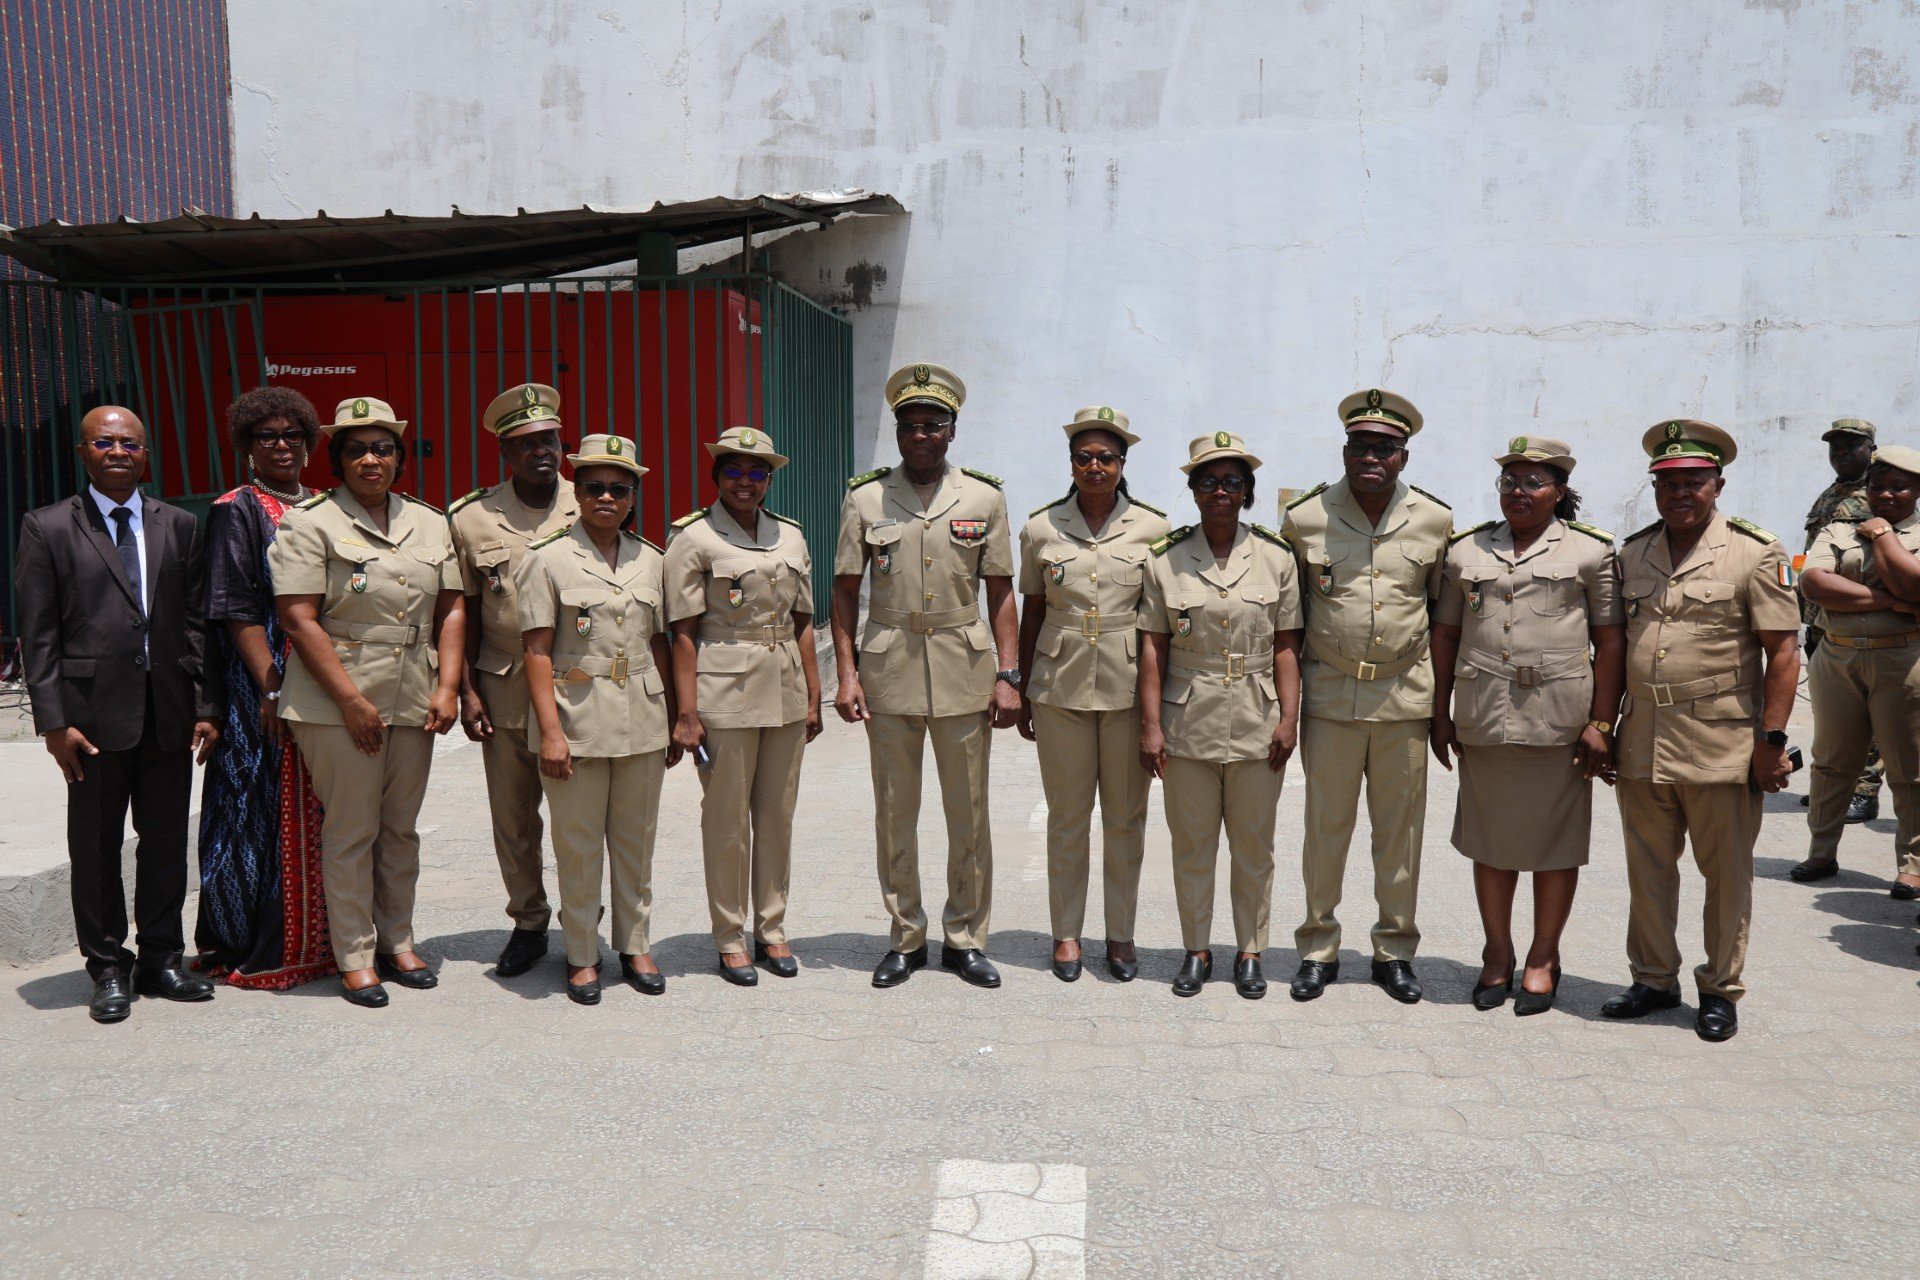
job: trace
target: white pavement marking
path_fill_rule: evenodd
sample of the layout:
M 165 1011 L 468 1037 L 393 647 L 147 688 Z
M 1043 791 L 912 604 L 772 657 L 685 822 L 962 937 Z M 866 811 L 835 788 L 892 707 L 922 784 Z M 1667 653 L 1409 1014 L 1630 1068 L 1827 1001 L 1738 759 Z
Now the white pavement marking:
M 1086 1167 L 1067 1164 L 1002 1163 L 949 1159 L 940 1165 L 924 1272 L 926 1280 L 1085 1280 Z

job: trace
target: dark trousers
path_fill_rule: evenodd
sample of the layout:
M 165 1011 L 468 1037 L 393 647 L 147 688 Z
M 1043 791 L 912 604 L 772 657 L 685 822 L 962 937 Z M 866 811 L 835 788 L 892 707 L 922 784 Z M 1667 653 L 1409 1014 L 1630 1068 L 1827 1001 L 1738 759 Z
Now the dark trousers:
M 129 806 L 137 836 L 134 911 L 139 959 L 153 964 L 176 962 L 184 951 L 183 911 L 188 882 L 187 844 L 191 789 L 191 750 L 161 750 L 156 744 L 150 698 L 141 740 L 133 749 L 80 757 L 84 780 L 69 785 L 68 834 L 73 909 L 78 943 L 91 977 L 127 976 L 135 957 L 126 947 L 127 919 L 121 855 Z

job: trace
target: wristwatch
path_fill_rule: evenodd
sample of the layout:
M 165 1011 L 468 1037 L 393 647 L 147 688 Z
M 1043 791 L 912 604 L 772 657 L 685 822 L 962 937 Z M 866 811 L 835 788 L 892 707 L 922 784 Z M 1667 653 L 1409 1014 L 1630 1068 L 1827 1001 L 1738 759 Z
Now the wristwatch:
M 1756 730 L 1757 735 L 1769 745 L 1776 747 L 1783 748 L 1787 746 L 1789 741 L 1788 734 L 1783 730 Z
M 281 690 L 272 690 L 265 692 L 264 696 L 267 700 L 276 702 L 280 700 L 281 694 Z
M 1011 685 L 1017 690 L 1021 687 L 1022 673 L 1018 667 L 1012 669 L 996 671 L 996 679 Z
M 1592 728 L 1604 735 L 1611 734 L 1614 726 L 1610 721 L 1595 719 L 1591 719 L 1588 723 L 1588 727 Z

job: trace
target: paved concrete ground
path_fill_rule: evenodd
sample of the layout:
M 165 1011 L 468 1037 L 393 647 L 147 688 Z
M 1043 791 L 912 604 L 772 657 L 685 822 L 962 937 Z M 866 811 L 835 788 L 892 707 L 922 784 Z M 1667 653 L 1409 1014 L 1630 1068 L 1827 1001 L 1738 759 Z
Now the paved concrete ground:
M 503 931 L 475 748 L 452 742 L 437 761 L 418 925 L 444 983 L 376 1013 L 348 1007 L 327 981 L 282 996 L 223 989 L 210 1007 L 140 1001 L 129 1024 L 99 1028 L 85 1017 L 86 978 L 69 959 L 0 972 L 0 1062 L 7 1140 L 0 1147 L 0 1274 L 27 1276 L 895 1276 L 1912 1275 L 1920 1172 L 1915 906 L 1888 900 L 1890 820 L 1848 833 L 1843 877 L 1808 889 L 1784 879 L 1804 840 L 1802 812 L 1791 797 L 1770 804 L 1741 1036 L 1715 1047 L 1692 1035 L 1692 1007 L 1626 1026 L 1597 1021 L 1598 1004 L 1623 981 L 1624 887 L 1617 820 L 1603 802 L 1595 852 L 1567 940 L 1561 1008 L 1526 1021 L 1466 1004 L 1480 946 L 1466 863 L 1446 845 L 1453 791 L 1444 776 L 1433 788 L 1422 908 L 1424 1005 L 1404 1009 L 1362 980 L 1346 980 L 1315 1004 L 1241 1001 L 1225 982 L 1185 1001 L 1167 991 L 1178 959 L 1166 840 L 1156 799 L 1141 923 L 1143 980 L 1123 987 L 1096 966 L 1072 987 L 1049 976 L 1039 785 L 1031 747 L 1006 734 L 995 747 L 996 953 L 1007 985 L 982 993 L 934 970 L 889 993 L 867 983 L 886 936 L 871 867 L 866 758 L 860 734 L 834 723 L 809 756 L 791 915 L 802 975 L 738 991 L 711 972 L 690 767 L 669 774 L 656 874 L 655 939 L 670 989 L 654 1000 L 617 985 L 595 1010 L 566 1002 L 558 960 L 512 982 L 490 976 Z M 1283 801 L 1271 977 L 1292 972 L 1302 790 L 1291 780 Z M 1363 853 L 1348 875 L 1346 973 L 1363 978 L 1370 903 Z M 1697 885 L 1689 880 L 1684 951 L 1697 960 Z M 1231 951 L 1223 893 L 1215 944 Z

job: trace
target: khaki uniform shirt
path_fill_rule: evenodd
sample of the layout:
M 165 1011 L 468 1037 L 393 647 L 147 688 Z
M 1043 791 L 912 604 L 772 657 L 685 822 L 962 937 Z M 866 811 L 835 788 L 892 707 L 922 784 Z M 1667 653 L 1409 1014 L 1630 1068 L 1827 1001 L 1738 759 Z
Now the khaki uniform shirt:
M 1242 525 L 1223 569 L 1219 566 L 1204 534 L 1196 526 L 1151 557 L 1139 620 L 1139 629 L 1168 637 L 1168 667 L 1162 690 L 1161 723 L 1168 754 L 1220 764 L 1268 757 L 1280 711 L 1272 664 L 1276 633 L 1302 628 L 1301 595 L 1293 556 L 1278 536 Z
M 1759 631 L 1797 631 L 1799 620 L 1795 595 L 1785 584 L 1788 558 L 1771 534 L 1755 537 L 1716 514 L 1689 555 L 1677 566 L 1670 564 L 1664 525 L 1659 523 L 1628 538 L 1618 551 L 1627 629 L 1627 685 L 1616 749 L 1621 777 L 1658 783 L 1685 784 L 1744 782 L 1748 776 L 1755 730 L 1763 703 L 1763 656 Z
M 434 614 L 439 592 L 464 590 L 444 514 L 429 505 L 390 492 L 387 498 L 388 533 L 382 534 L 344 486 L 305 501 L 284 515 L 268 557 L 277 596 L 321 595 L 319 618 L 347 675 L 391 727 L 423 727 L 438 683 L 438 654 L 433 637 Z M 339 706 L 324 691 L 295 652 L 287 661 L 279 714 L 288 721 L 337 725 L 345 723 Z
M 1850 525 L 1865 521 L 1873 515 L 1866 497 L 1866 480 L 1864 474 L 1852 480 L 1836 479 L 1820 493 L 1812 505 L 1805 523 L 1804 549 L 1810 553 L 1817 538 L 1828 525 L 1838 522 Z M 1804 622 L 1819 628 L 1819 608 L 1803 598 L 1801 602 L 1801 617 Z
M 1137 702 L 1137 623 L 1150 544 L 1170 531 L 1162 513 L 1122 497 L 1098 535 L 1092 533 L 1076 499 L 1070 496 L 1032 515 L 1021 532 L 1019 592 L 1024 596 L 1044 596 L 1046 620 L 1038 635 L 1026 691 L 1033 702 L 1084 711 L 1123 710 Z
M 1436 621 L 1461 628 L 1453 710 L 1459 741 L 1467 745 L 1569 746 L 1578 739 L 1591 717 L 1594 681 L 1589 628 L 1623 623 L 1617 559 L 1611 538 L 1573 528 L 1555 519 L 1524 554 L 1516 554 L 1510 525 L 1502 520 L 1454 540 L 1447 556 Z
M 1841 521 L 1827 525 L 1816 537 L 1806 558 L 1805 569 L 1824 569 L 1866 586 L 1883 586 L 1870 546 L 1858 539 L 1855 522 Z M 1920 630 L 1920 620 L 1911 614 L 1890 610 L 1856 613 L 1832 612 L 1818 608 L 1815 624 L 1828 634 L 1850 638 L 1895 635 Z M 1910 551 L 1920 555 L 1920 511 L 1894 526 L 1896 539 Z
M 1429 648 L 1429 603 L 1438 597 L 1452 521 L 1448 506 L 1401 482 L 1376 530 L 1343 479 L 1299 498 L 1288 508 L 1282 531 L 1297 557 L 1307 632 L 1303 663 L 1303 707 L 1305 714 L 1348 721 L 1400 721 L 1431 717 L 1434 686 Z
M 776 727 L 805 719 L 809 704 L 803 664 L 814 656 L 802 653 L 795 636 L 795 614 L 812 616 L 811 560 L 800 525 L 761 509 L 750 536 L 723 507 L 715 506 L 676 521 L 667 549 L 664 572 L 668 622 L 699 617 L 697 679 L 698 712 L 704 724 L 718 728 Z
M 980 584 L 985 577 L 1013 577 L 1014 566 L 1004 498 L 996 483 L 949 465 L 925 508 L 900 467 L 850 489 L 842 509 L 834 566 L 835 576 L 859 575 L 871 565 L 868 619 L 859 649 L 859 676 L 871 710 L 882 715 L 940 716 L 980 713 L 991 705 L 997 658 L 993 633 L 979 610 Z
M 530 541 L 570 525 L 579 517 L 577 499 L 570 484 L 558 484 L 553 503 L 546 509 L 527 508 L 518 498 L 510 480 L 458 500 L 449 511 L 452 539 L 470 599 L 466 626 L 480 629 L 475 670 L 501 677 L 518 677 L 522 669 L 521 629 L 514 586 L 515 571 Z M 501 706 L 488 705 L 494 728 L 517 732 L 524 728 L 525 698 L 516 698 Z
M 632 533 L 622 535 L 617 567 L 610 567 L 579 525 L 561 534 L 535 541 L 522 561 L 516 576 L 521 626 L 526 630 L 553 628 L 552 655 L 558 716 L 572 755 L 582 758 L 623 757 L 664 750 L 668 742 L 664 678 L 652 659 L 650 639 L 663 631 L 663 554 Z M 528 715 L 528 748 L 537 751 L 541 740 L 537 718 Z

